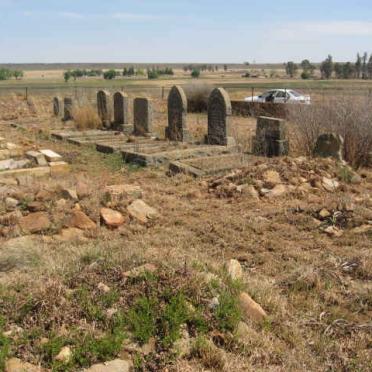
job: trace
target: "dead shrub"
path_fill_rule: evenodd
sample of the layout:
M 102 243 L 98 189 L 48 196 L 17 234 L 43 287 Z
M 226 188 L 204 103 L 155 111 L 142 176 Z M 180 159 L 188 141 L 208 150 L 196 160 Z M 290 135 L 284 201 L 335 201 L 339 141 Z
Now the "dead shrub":
M 73 115 L 76 126 L 78 130 L 94 129 L 98 129 L 101 128 L 102 124 L 100 119 L 95 109 L 91 106 L 82 106 L 84 107 L 79 107 L 74 110 Z
M 288 108 L 288 118 L 290 122 L 294 124 L 293 136 L 294 148 L 300 149 L 307 155 L 311 155 L 316 141 L 319 135 L 326 133 L 335 133 L 341 135 L 344 139 L 344 158 L 355 168 L 368 165 L 370 153 L 372 152 L 372 103 L 369 97 L 338 96 L 334 98 L 327 98 L 324 102 L 314 105 L 309 106 L 305 105 L 293 105 Z
M 203 112 L 207 111 L 208 103 L 208 99 L 210 94 L 213 89 L 213 87 L 207 84 L 197 83 L 193 83 L 195 84 L 190 84 L 184 87 L 184 90 L 187 97 L 188 105 L 188 112 Z

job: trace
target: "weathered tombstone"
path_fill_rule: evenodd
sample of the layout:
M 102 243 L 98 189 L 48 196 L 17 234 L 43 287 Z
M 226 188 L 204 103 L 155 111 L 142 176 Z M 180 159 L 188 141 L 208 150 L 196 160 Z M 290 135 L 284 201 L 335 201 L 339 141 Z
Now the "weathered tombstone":
M 182 88 L 178 86 L 173 86 L 169 94 L 168 99 L 168 126 L 165 133 L 166 138 L 172 141 L 188 142 L 190 138 L 187 128 L 187 99 L 185 94 Z
M 281 119 L 261 116 L 257 120 L 256 135 L 254 139 L 253 147 L 253 151 L 255 155 L 261 155 L 269 157 L 281 156 L 288 155 L 289 149 L 289 142 L 287 138 L 287 131 L 286 124 L 285 120 Z
M 54 116 L 60 116 L 62 114 L 63 110 L 63 105 L 62 101 L 60 97 L 57 96 L 53 98 L 53 112 Z
M 152 105 L 151 101 L 146 98 L 135 98 L 134 103 L 134 135 L 140 135 L 144 136 L 152 133 Z
M 341 161 L 343 160 L 343 146 L 344 142 L 343 138 L 339 135 L 332 133 L 326 133 L 328 134 L 323 134 L 319 136 L 316 143 L 312 154 L 316 157 L 324 157 L 322 158 L 331 157 Z
M 104 90 L 101 90 L 97 92 L 97 103 L 98 115 L 100 118 L 104 127 L 109 128 L 111 125 L 111 117 L 112 113 L 111 106 L 111 97 L 110 93 Z
M 113 97 L 114 101 L 114 123 L 117 125 L 124 125 L 128 124 L 128 96 L 122 92 L 116 92 Z
M 65 97 L 64 100 L 64 121 L 73 120 L 74 101 L 71 97 Z
M 208 104 L 208 134 L 206 140 L 207 143 L 213 145 L 235 145 L 235 139 L 231 135 L 230 121 L 230 117 L 232 114 L 231 102 L 228 93 L 222 88 L 215 88 L 211 93 L 209 97 Z

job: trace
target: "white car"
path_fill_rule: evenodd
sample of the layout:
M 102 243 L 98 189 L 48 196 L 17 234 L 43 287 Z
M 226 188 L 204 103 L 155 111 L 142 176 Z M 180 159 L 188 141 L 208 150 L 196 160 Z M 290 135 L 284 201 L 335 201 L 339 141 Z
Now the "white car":
M 310 104 L 311 100 L 310 96 L 302 94 L 294 90 L 290 89 L 274 89 L 265 92 L 258 96 L 245 97 L 245 102 L 261 102 L 282 103 L 295 103 Z

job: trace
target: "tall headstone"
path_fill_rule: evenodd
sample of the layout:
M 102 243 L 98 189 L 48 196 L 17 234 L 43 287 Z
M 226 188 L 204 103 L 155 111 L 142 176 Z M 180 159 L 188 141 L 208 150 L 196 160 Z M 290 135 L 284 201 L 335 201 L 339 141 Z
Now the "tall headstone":
M 287 138 L 287 131 L 286 124 L 285 120 L 281 119 L 261 116 L 257 120 L 256 135 L 253 142 L 253 151 L 255 155 L 261 155 L 269 157 L 281 156 L 288 155 L 289 149 L 289 142 Z
M 232 114 L 232 110 L 231 103 L 228 93 L 222 88 L 215 88 L 211 93 L 209 97 L 208 104 L 208 134 L 206 138 L 206 143 L 213 145 L 235 145 L 235 139 L 231 136 L 230 118 Z
M 344 142 L 343 138 L 339 135 L 332 133 L 327 133 L 319 136 L 316 143 L 312 154 L 316 157 L 324 157 L 322 158 L 331 157 L 337 160 L 342 161 L 343 159 L 343 146 Z
M 152 133 L 152 104 L 150 100 L 146 98 L 135 98 L 134 103 L 134 134 L 137 135 L 144 136 Z
M 113 97 L 114 101 L 114 123 L 117 125 L 124 125 L 128 124 L 129 120 L 128 119 L 128 107 L 129 103 L 128 96 L 122 92 L 116 92 Z
M 63 112 L 63 103 L 60 97 L 57 96 L 53 98 L 53 112 L 54 116 L 61 116 Z
M 104 127 L 109 128 L 111 125 L 111 118 L 112 114 L 111 103 L 111 97 L 110 93 L 104 90 L 101 90 L 97 92 L 97 103 L 98 115 L 101 120 Z
M 73 120 L 74 101 L 73 98 L 69 97 L 65 97 L 64 100 L 64 115 L 63 119 L 64 121 Z
M 168 126 L 165 133 L 167 139 L 174 141 L 186 142 L 190 140 L 190 136 L 187 127 L 187 99 L 183 89 L 178 86 L 173 86 L 169 94 L 168 99 Z

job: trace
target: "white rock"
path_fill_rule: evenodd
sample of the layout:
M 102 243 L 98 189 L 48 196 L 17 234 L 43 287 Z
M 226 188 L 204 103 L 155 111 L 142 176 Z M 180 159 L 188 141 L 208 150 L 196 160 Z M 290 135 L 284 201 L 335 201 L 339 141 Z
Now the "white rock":
M 70 348 L 71 347 L 66 346 L 64 347 L 63 347 L 59 353 L 55 358 L 56 361 L 61 361 L 59 362 L 67 363 L 71 360 L 72 356 L 72 352 Z
M 230 260 L 227 266 L 227 269 L 228 273 L 232 280 L 237 280 L 242 278 L 243 274 L 243 270 L 238 260 L 233 259 L 231 260 Z
M 335 180 L 325 177 L 323 177 L 322 180 L 322 185 L 326 191 L 332 192 L 336 191 L 339 187 L 339 182 Z

